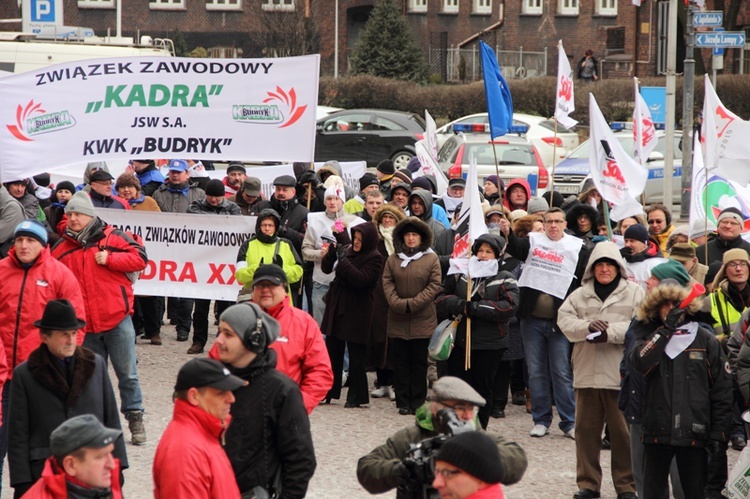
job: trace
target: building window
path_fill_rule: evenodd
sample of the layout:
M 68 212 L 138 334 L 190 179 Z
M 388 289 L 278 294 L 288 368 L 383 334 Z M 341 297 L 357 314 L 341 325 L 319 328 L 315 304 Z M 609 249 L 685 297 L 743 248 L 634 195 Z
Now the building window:
M 617 16 L 617 0 L 596 0 L 596 14 L 603 16 Z
M 423 13 L 427 12 L 428 8 L 427 4 L 427 0 L 409 0 L 408 6 L 409 12 L 416 13 Z
M 262 7 L 263 10 L 278 11 L 294 11 L 295 7 L 294 4 L 294 0 L 264 0 Z
M 185 4 L 185 0 L 149 0 L 149 8 L 153 10 L 183 10 L 186 8 Z
M 206 0 L 206 10 L 242 10 L 242 0 Z
M 492 0 L 473 0 L 473 13 L 478 14 L 492 14 Z
M 558 0 L 558 14 L 569 15 L 579 15 L 579 0 Z
M 522 14 L 543 14 L 543 7 L 542 0 L 523 0 L 522 7 Z
M 442 12 L 447 13 L 459 13 L 459 0 L 443 0 L 442 7 Z
M 78 8 L 97 8 L 108 9 L 115 8 L 114 0 L 78 0 Z

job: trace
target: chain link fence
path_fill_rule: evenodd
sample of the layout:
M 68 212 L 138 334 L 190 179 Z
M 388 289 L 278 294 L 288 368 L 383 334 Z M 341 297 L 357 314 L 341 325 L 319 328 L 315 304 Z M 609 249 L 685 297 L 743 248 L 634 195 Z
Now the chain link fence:
M 518 79 L 529 78 L 547 75 L 547 48 L 542 52 L 524 51 L 521 46 L 518 51 L 500 50 L 494 49 L 503 75 L 506 79 Z M 452 46 L 447 48 L 446 73 L 446 81 L 453 82 L 468 82 L 482 80 L 481 57 L 477 44 L 469 49 L 462 49 Z

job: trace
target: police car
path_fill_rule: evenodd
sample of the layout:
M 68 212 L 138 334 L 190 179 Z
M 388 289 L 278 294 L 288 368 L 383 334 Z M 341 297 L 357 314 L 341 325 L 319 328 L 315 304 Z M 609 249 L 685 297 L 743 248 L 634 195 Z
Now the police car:
M 589 156 L 590 152 L 590 138 L 569 154 L 567 158 L 557 164 L 554 170 L 554 182 L 553 189 L 565 195 L 572 194 L 579 194 L 586 179 L 590 174 Z M 646 165 L 648 169 L 648 178 L 644 192 L 646 204 L 664 202 L 664 190 L 663 183 L 666 146 L 665 130 L 656 130 L 658 142 L 656 146 L 649 156 Z M 682 131 L 675 131 L 674 137 L 673 178 L 673 203 L 680 204 L 681 200 L 682 149 L 681 151 Z M 618 123 L 613 123 L 612 127 L 615 131 L 614 135 L 621 143 L 626 152 L 632 156 L 634 152 L 634 146 L 633 131 Z
M 526 179 L 531 187 L 532 196 L 538 196 L 546 190 L 549 180 L 549 175 L 534 145 L 524 138 L 513 134 L 524 134 L 527 127 L 513 126 L 508 134 L 492 141 L 489 131 L 489 125 L 481 124 L 454 124 L 453 129 L 454 134 L 448 138 L 438 152 L 438 165 L 448 178 L 466 178 L 469 168 L 471 154 L 476 160 L 478 177 L 481 179 L 499 173 L 500 178 L 507 184 L 510 180 L 518 178 Z

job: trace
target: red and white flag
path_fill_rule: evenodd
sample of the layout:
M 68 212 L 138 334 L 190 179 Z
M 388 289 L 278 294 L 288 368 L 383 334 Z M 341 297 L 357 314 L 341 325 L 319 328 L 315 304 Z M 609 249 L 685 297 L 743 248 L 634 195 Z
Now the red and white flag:
M 637 79 L 634 77 L 635 91 L 635 99 L 633 117 L 634 151 L 635 158 L 642 166 L 646 163 L 651 152 L 657 144 L 658 140 L 656 135 L 656 131 L 649 108 L 639 91 Z
M 590 116 L 590 138 L 592 146 L 589 158 L 592 179 L 600 194 L 604 199 L 615 205 L 622 205 L 629 204 L 643 192 L 648 175 L 648 170 L 635 161 L 624 149 L 620 142 L 614 135 L 601 112 L 594 96 L 590 92 L 589 96 Z
M 568 116 L 575 110 L 574 99 L 574 94 L 573 75 L 570 64 L 563 47 L 561 39 L 558 44 L 558 69 L 556 97 L 555 119 L 566 128 L 571 128 L 577 124 L 577 121 Z
M 466 273 L 471 252 L 471 246 L 478 237 L 488 232 L 484 217 L 483 207 L 479 194 L 476 159 L 472 153 L 470 157 L 470 166 L 466 182 L 460 215 L 456 224 L 456 234 L 448 274 Z
M 436 181 L 436 194 L 441 197 L 448 187 L 448 180 L 445 175 L 439 167 L 436 161 L 429 152 L 429 146 L 424 138 L 415 143 L 416 154 L 421 166 L 417 171 L 412 173 L 413 179 L 428 174 L 434 176 Z

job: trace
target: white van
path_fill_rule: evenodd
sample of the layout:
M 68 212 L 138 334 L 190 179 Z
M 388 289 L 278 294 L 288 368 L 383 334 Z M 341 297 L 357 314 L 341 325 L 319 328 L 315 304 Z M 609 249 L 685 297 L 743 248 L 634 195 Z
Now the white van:
M 15 32 L 0 32 L 0 71 L 15 73 L 37 70 L 50 65 L 88 59 L 140 56 L 174 56 L 174 50 L 172 41 L 167 39 L 152 39 L 146 36 L 141 38 L 141 44 L 126 43 L 128 39 L 120 39 L 121 43 L 113 43 L 106 38 L 94 37 L 87 37 L 82 41 L 55 41 L 39 39 L 34 34 Z

